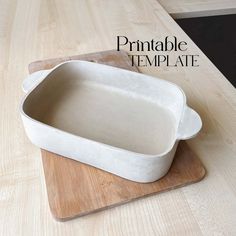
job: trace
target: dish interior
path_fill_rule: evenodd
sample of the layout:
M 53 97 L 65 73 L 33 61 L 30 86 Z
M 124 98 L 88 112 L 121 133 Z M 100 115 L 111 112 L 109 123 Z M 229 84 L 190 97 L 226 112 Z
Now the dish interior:
M 33 119 L 78 136 L 116 147 L 139 153 L 155 155 L 165 152 L 173 143 L 175 139 L 177 127 L 176 116 L 173 115 L 173 111 L 167 107 L 161 106 L 158 102 L 154 102 L 154 100 L 145 98 L 145 96 L 138 96 L 135 92 L 121 89 L 103 82 L 103 80 L 94 80 L 92 76 L 88 78 L 76 67 L 69 68 L 63 67 L 57 69 L 53 72 L 39 85 L 28 95 L 23 105 L 24 112 Z M 99 78 L 95 72 L 94 77 Z M 118 73 L 115 77 L 119 77 Z

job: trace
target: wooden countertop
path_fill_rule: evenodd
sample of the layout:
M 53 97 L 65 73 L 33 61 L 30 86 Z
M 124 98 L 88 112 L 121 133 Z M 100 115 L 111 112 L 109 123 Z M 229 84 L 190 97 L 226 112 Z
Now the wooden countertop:
M 158 0 L 169 14 L 175 19 L 182 18 L 201 17 L 206 16 L 223 15 L 232 14 L 236 14 L 236 0 L 200 0 L 202 1 L 196 0 Z
M 138 1 L 134 0 L 126 1 L 70 1 L 63 0 L 53 1 L 5 1 L 1 0 L 0 21 L 0 74 L 1 78 L 0 89 L 1 112 L 0 131 L 0 235 L 179 235 L 210 235 L 217 234 L 236 235 L 235 219 L 236 215 L 236 91 L 226 79 L 165 11 L 156 0 Z M 195 54 L 200 54 L 200 66 L 192 68 L 154 67 L 140 67 L 141 72 L 174 82 L 181 86 L 187 95 L 188 102 L 201 116 L 203 120 L 203 128 L 199 136 L 188 142 L 191 147 L 200 157 L 206 168 L 208 173 L 204 180 L 199 183 L 137 201 L 118 207 L 63 223 L 59 223 L 52 218 L 48 205 L 43 172 L 39 149 L 30 143 L 24 132 L 18 110 L 20 100 L 23 95 L 21 88 L 22 81 L 27 75 L 27 65 L 33 60 L 86 53 L 116 48 L 116 35 L 125 35 L 134 40 L 150 40 L 154 38 L 163 38 L 168 35 L 175 35 L 180 40 L 188 41 L 188 53 Z

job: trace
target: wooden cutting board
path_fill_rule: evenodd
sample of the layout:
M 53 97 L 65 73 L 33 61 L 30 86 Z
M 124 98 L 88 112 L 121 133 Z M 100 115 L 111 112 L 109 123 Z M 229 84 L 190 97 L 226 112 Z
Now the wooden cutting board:
M 143 197 L 184 186 L 201 180 L 205 174 L 205 169 L 198 158 L 189 147 L 186 142 L 180 142 L 172 165 L 167 175 L 160 180 L 152 183 L 145 184 L 137 183 L 130 181 L 82 163 L 42 150 L 42 158 L 49 204 L 52 213 L 55 218 L 59 220 L 66 220 L 116 206 Z M 32 62 L 29 66 L 29 72 L 32 73 L 39 70 L 51 68 L 64 61 L 76 59 L 82 60 L 86 60 L 114 66 L 138 72 L 137 68 L 132 66 L 130 59 L 125 52 L 119 52 L 113 50 L 83 55 Z

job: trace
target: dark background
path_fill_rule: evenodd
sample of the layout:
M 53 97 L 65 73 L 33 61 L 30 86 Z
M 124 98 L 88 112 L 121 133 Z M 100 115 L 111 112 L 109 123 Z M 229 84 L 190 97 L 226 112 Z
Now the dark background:
M 203 17 L 195 18 L 177 19 L 176 21 L 180 26 L 198 46 L 207 56 L 224 75 L 236 88 L 236 15 L 225 15 L 223 16 L 219 16 Z

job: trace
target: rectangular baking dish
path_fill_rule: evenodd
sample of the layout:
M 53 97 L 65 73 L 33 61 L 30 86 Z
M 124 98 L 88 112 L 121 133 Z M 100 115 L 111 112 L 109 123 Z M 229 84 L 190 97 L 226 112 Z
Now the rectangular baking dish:
M 93 166 L 130 180 L 143 183 L 152 182 L 159 179 L 166 174 L 171 165 L 179 140 L 188 139 L 196 135 L 201 128 L 202 123 L 198 114 L 186 105 L 186 97 L 182 90 L 175 84 L 139 73 L 133 72 L 95 63 L 83 61 L 69 61 L 60 64 L 52 69 L 35 72 L 25 79 L 22 87 L 26 93 L 21 103 L 20 111 L 26 133 L 30 140 L 39 147 L 58 154 Z

